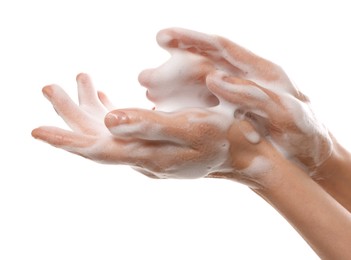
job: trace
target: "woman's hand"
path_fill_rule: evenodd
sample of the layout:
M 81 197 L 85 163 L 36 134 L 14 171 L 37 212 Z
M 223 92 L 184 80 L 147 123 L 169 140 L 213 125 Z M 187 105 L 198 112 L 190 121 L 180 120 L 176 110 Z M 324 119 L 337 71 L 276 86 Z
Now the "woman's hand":
M 178 28 L 171 28 L 160 31 L 157 35 L 157 41 L 160 46 L 168 51 L 172 55 L 181 53 L 184 55 L 191 54 L 192 59 L 202 60 L 202 64 L 207 64 L 207 66 L 195 66 L 196 63 L 186 64 L 187 68 L 191 68 L 198 73 L 190 73 L 187 77 L 189 80 L 201 78 L 204 85 L 206 76 L 205 71 L 210 72 L 214 70 L 219 70 L 224 71 L 233 76 L 253 81 L 270 89 L 281 92 L 289 93 L 297 97 L 302 94 L 295 88 L 282 68 L 270 61 L 256 55 L 248 50 L 229 40 L 220 36 L 204 34 L 199 32 Z M 157 71 L 159 68 L 152 70 L 147 70 L 140 75 L 141 79 L 150 75 L 146 72 Z M 175 73 L 179 72 L 182 68 L 176 64 L 172 64 Z M 180 65 L 185 65 L 185 62 L 179 62 Z M 201 77 L 196 77 L 196 75 L 201 75 Z M 185 56 L 184 59 L 190 59 Z M 167 77 L 167 75 L 162 76 Z
M 230 41 L 222 37 L 208 35 L 192 31 L 177 28 L 162 30 L 157 37 L 159 45 L 169 51 L 172 56 L 167 62 L 158 68 L 144 71 L 139 75 L 139 82 L 148 88 L 148 98 L 156 103 L 156 109 L 164 109 L 167 100 L 172 100 L 173 107 L 167 107 L 169 111 L 191 106 L 192 104 L 204 107 L 214 107 L 219 101 L 215 94 L 220 97 L 221 101 L 234 105 L 237 116 L 243 117 L 250 121 L 261 135 L 267 137 L 287 158 L 301 166 L 313 176 L 316 170 L 330 155 L 332 151 L 332 141 L 326 128 L 318 121 L 310 107 L 308 98 L 295 88 L 283 70 L 273 63 L 258 56 Z M 207 75 L 219 70 L 226 72 L 210 83 L 209 90 L 206 81 Z M 170 70 L 174 73 L 165 73 Z
M 52 145 L 101 163 L 124 164 L 134 166 L 138 170 L 151 177 L 164 178 L 194 178 L 206 176 L 211 172 L 231 170 L 228 156 L 229 146 L 226 134 L 231 123 L 225 116 L 206 109 L 197 109 L 185 110 L 180 112 L 170 113 L 137 109 L 116 110 L 106 115 L 107 111 L 113 108 L 105 95 L 101 93 L 97 94 L 89 77 L 85 74 L 77 75 L 79 105 L 75 104 L 60 86 L 50 85 L 43 88 L 43 93 L 52 104 L 58 115 L 62 117 L 72 131 L 65 130 L 55 127 L 41 127 L 33 130 L 32 135 L 36 138 L 44 141 Z
M 102 92 L 96 92 L 88 75 L 84 74 L 78 74 L 77 79 L 79 105 L 75 104 L 62 88 L 56 85 L 49 85 L 43 88 L 43 94 L 51 103 L 58 114 L 72 130 L 71 131 L 49 126 L 45 126 L 32 130 L 32 136 L 46 142 L 54 146 L 96 161 L 107 162 L 112 162 L 116 161 L 120 158 L 123 147 L 123 143 L 119 143 L 114 140 L 104 124 L 104 118 L 107 112 L 113 108 L 107 97 Z M 104 146 L 104 142 L 106 144 L 103 150 L 99 150 L 100 147 Z
M 198 32 L 177 28 L 161 30 L 157 36 L 157 41 L 160 46 L 168 51 L 171 55 L 170 59 L 160 66 L 154 69 L 147 69 L 140 73 L 139 78 L 139 82 L 148 89 L 147 94 L 148 98 L 155 103 L 156 109 L 164 111 L 173 111 L 180 108 L 189 107 L 207 107 L 217 105 L 218 101 L 214 95 L 206 88 L 206 78 L 208 74 L 218 70 L 224 71 L 230 75 L 240 78 L 254 81 L 263 86 L 281 92 L 289 93 L 295 96 L 303 96 L 292 84 L 288 77 L 280 67 L 252 53 L 240 46 L 222 37 L 203 34 Z
M 307 103 L 299 99 L 288 93 L 277 93 L 261 86 L 252 81 L 229 76 L 225 74 L 216 73 L 218 77 L 212 77 L 208 82 L 208 87 L 220 100 L 220 102 L 228 102 L 237 108 L 233 114 L 238 118 L 245 119 L 253 125 L 258 133 L 269 141 L 288 159 L 302 167 L 313 175 L 318 167 L 330 156 L 332 149 L 331 139 L 326 128 L 316 119 Z

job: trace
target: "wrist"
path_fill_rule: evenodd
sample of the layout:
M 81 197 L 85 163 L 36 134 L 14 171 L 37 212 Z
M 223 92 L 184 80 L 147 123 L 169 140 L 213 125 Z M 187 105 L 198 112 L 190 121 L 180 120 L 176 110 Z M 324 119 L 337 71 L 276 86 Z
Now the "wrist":
M 336 200 L 347 209 L 351 212 L 351 192 L 350 188 L 351 178 L 351 154 L 343 147 L 333 138 L 333 148 L 332 153 L 328 159 L 319 167 L 316 173 L 312 178 L 326 191 Z
M 333 178 L 337 177 L 338 174 L 342 172 L 346 172 L 350 171 L 351 173 L 351 154 L 343 147 L 338 143 L 336 139 L 332 136 L 333 145 L 332 150 L 330 155 L 316 170 L 312 177 L 315 181 L 326 179 Z
M 269 161 L 267 161 L 268 166 L 264 167 L 259 167 L 260 171 L 255 173 L 251 174 L 245 169 L 231 172 L 223 173 L 219 173 L 211 174 L 206 177 L 213 178 L 220 178 L 241 183 L 247 186 L 254 191 L 260 193 L 273 192 L 280 189 L 284 185 L 290 183 L 291 173 L 299 172 L 299 175 L 305 178 L 310 178 L 307 174 L 296 165 L 285 159 L 284 157 L 277 153 L 276 155 L 271 157 Z M 257 166 L 252 168 L 258 168 Z

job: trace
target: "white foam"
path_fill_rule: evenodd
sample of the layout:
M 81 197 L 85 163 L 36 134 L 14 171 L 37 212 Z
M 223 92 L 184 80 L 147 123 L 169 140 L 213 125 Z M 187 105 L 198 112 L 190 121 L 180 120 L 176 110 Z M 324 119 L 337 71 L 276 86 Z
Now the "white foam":
M 258 156 L 254 158 L 249 166 L 241 171 L 243 173 L 248 176 L 253 177 L 257 176 L 259 174 L 264 174 L 269 172 L 272 168 L 273 167 L 270 161 L 266 158 L 262 156 Z
M 245 136 L 247 140 L 253 144 L 255 144 L 259 143 L 260 139 L 260 137 L 258 133 L 254 131 L 250 131 L 252 132 L 248 132 L 244 133 Z
M 210 66 L 204 57 L 190 53 L 186 53 L 182 51 L 173 51 L 170 59 L 151 73 L 149 81 L 152 86 L 148 86 L 148 94 L 154 103 L 157 110 L 168 111 L 173 111 L 184 108 L 191 107 L 206 107 L 217 104 L 215 103 L 211 103 L 211 97 L 213 100 L 213 95 L 207 88 L 205 84 L 206 70 L 206 66 Z M 198 74 L 198 77 L 193 76 Z

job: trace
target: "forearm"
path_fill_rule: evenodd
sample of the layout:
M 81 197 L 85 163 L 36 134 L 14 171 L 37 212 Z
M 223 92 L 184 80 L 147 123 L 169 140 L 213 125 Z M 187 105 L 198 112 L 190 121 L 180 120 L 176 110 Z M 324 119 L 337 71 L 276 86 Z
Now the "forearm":
M 350 212 L 351 212 L 351 156 L 349 152 L 345 149 L 334 139 L 333 141 L 334 143 L 333 152 L 329 159 L 319 168 L 317 173 L 313 178 L 319 185 Z
M 282 168 L 281 172 L 275 172 L 274 178 L 280 180 L 272 182 L 274 184 L 270 186 L 268 179 L 266 188 L 254 191 L 262 197 L 280 212 L 311 246 L 322 259 L 351 259 L 351 251 L 350 247 L 351 235 L 351 214 L 327 193 L 315 182 L 299 169 L 292 165 Z

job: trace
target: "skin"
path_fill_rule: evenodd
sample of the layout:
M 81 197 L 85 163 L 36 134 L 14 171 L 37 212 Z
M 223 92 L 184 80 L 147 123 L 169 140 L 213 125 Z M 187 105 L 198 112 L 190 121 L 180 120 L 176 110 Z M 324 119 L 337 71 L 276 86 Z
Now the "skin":
M 351 212 L 351 193 L 350 189 L 351 181 L 351 156 L 349 152 L 333 138 L 333 152 L 325 163 L 319 167 L 317 175 L 318 176 L 315 180 L 318 184 L 350 212 Z
M 96 92 L 89 78 L 85 73 L 77 76 L 79 105 L 75 104 L 60 87 L 53 85 L 44 87 L 43 92 L 58 113 L 73 130 L 69 131 L 53 127 L 41 127 L 33 130 L 32 135 L 36 138 L 55 146 L 98 162 L 130 165 L 150 177 L 163 178 L 184 178 L 203 162 L 211 161 L 217 165 L 210 170 L 206 169 L 203 176 L 233 180 L 245 184 L 279 211 L 295 228 L 322 259 L 350 259 L 351 223 L 350 213 L 346 209 L 349 202 L 347 185 L 344 181 L 349 181 L 349 153 L 336 143 L 333 137 L 319 129 L 323 129 L 318 121 L 311 121 L 317 124 L 315 134 L 320 141 L 328 156 L 318 161 L 304 150 L 301 159 L 296 147 L 292 150 L 287 149 L 293 144 L 294 139 L 284 139 L 283 132 L 308 142 L 311 137 L 308 131 L 300 130 L 301 126 L 283 110 L 288 110 L 283 99 L 288 98 L 296 103 L 295 109 L 302 107 L 307 116 L 312 116 L 308 108 L 308 99 L 292 86 L 285 74 L 279 75 L 282 70 L 274 64 L 264 60 L 236 45 L 231 45 L 221 37 L 220 44 L 209 36 L 204 41 L 204 37 L 189 38 L 189 31 L 177 29 L 161 31 L 158 37 L 163 46 L 201 55 L 209 61 L 206 72 L 197 80 L 204 81 L 203 86 L 207 88 L 214 102 L 205 101 L 208 107 L 196 108 L 187 108 L 173 112 L 166 112 L 135 109 L 114 110 L 108 113 L 113 107 L 104 94 Z M 232 104 L 240 112 L 232 113 L 230 117 L 217 109 L 223 102 Z M 253 93 L 264 92 L 267 98 L 263 104 L 254 96 L 248 95 L 240 86 L 254 89 Z M 228 144 L 224 151 L 225 159 L 219 162 L 213 155 L 220 150 L 215 149 L 218 142 Z M 140 81 L 152 86 L 152 80 L 148 80 L 151 70 L 141 73 Z M 262 120 L 255 113 L 254 107 L 262 109 L 265 116 Z M 309 176 L 311 171 L 322 180 L 319 184 Z M 226 119 L 227 124 L 221 126 L 212 118 Z M 279 141 L 287 147 L 285 153 L 275 145 Z M 260 135 L 255 141 L 247 137 L 253 133 Z M 220 67 L 226 72 L 213 72 Z M 312 141 L 310 152 L 315 153 Z M 253 167 L 259 158 L 259 167 Z M 231 66 L 236 68 L 229 71 Z M 163 83 L 167 83 L 166 76 Z M 283 116 L 276 113 L 281 112 Z

